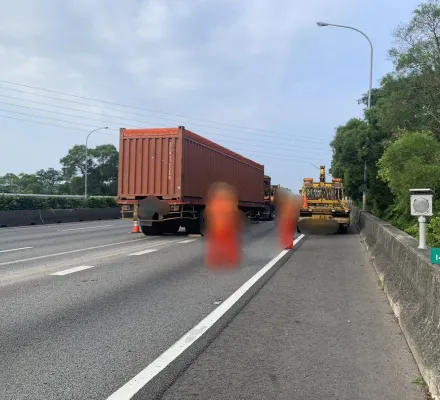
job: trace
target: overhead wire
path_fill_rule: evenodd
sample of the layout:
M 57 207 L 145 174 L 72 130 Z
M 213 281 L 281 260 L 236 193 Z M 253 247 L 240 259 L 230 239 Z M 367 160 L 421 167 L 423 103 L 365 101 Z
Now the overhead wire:
M 106 124 L 115 122 L 111 121 L 92 118 L 88 117 L 65 113 L 33 107 L 26 106 L 4 102 L 0 101 L 0 104 L 4 104 L 10 106 L 24 108 L 36 111 L 40 111 L 59 115 L 82 119 L 90 120 L 96 122 L 101 122 Z M 231 141 L 222 139 L 222 141 L 227 143 L 244 144 L 256 147 L 260 147 L 267 148 L 264 146 L 248 142 L 244 143 L 235 141 Z M 295 150 L 298 149 L 308 150 L 311 147 L 305 147 L 287 144 L 283 144 L 283 148 L 289 147 Z M 224 137 L 223 135 L 217 134 L 210 132 L 204 132 L 202 133 L 214 136 Z M 251 140 L 253 141 L 260 142 L 266 144 L 275 144 L 270 142 L 255 140 Z M 108 116 L 109 118 L 126 119 L 122 117 L 112 116 Z M 82 110 L 65 107 L 70 110 L 82 112 Z M 51 104 L 41 103 L 42 105 L 52 106 Z M 107 116 L 102 114 L 91 112 L 94 114 L 105 116 Z M 323 150 L 322 150 L 314 150 L 318 152 L 323 152 Z M 41 102 L 33 102 L 35 103 L 39 103 Z
M 30 89 L 37 90 L 60 95 L 67 96 L 100 103 L 107 104 L 130 109 L 146 111 L 148 112 L 176 117 L 198 121 L 212 123 L 218 125 L 223 125 L 233 127 L 239 129 L 270 133 L 285 136 L 291 138 L 297 136 L 290 133 L 288 133 L 244 126 L 226 123 L 187 116 L 144 108 L 107 101 L 68 93 L 29 85 L 26 85 L 10 81 L 0 79 L 0 82 Z M 54 97 L 47 96 L 40 94 L 22 91 L 2 86 L 3 89 L 14 91 L 42 97 L 52 98 Z M 325 139 L 301 135 L 300 139 L 307 139 L 321 141 Z M 204 126 L 210 128 L 227 130 L 224 128 L 209 126 Z M 73 102 L 75 101 L 57 98 L 53 98 L 57 100 Z M 116 111 L 121 112 L 121 110 L 113 110 Z M 141 115 L 145 116 L 145 114 L 138 114 Z M 130 112 L 130 113 L 137 114 L 137 113 Z
M 83 110 L 76 108 L 62 106 L 33 100 L 25 99 L 21 99 L 13 96 L 9 96 L 0 94 L 0 97 L 2 97 L 20 101 L 30 102 L 30 103 L 43 105 L 51 107 L 60 108 L 73 111 L 78 112 L 96 115 L 123 120 L 124 121 L 133 121 L 135 122 L 151 124 L 151 121 L 141 120 L 105 114 L 88 110 Z M 287 144 L 283 144 L 281 145 L 301 149 L 308 149 L 311 147 L 303 147 L 295 145 Z M 272 142 L 256 139 L 252 139 L 252 141 L 257 142 L 268 144 L 274 144 L 273 140 Z M 31 107 L 14 104 L 12 103 L 0 102 L 2 104 L 7 104 L 12 106 L 29 108 Z M 226 137 L 222 134 L 205 131 L 203 132 L 214 136 Z M 70 114 L 65 114 L 69 116 L 74 116 L 80 118 L 89 119 L 95 121 L 104 121 L 100 120 L 92 119 L 88 117 L 78 116 Z M 64 114 L 49 110 L 44 109 L 32 108 L 40 111 L 57 113 L 62 115 Z M 323 151 L 325 150 L 314 147 L 314 151 Z M 168 127 L 168 125 L 160 124 L 155 123 L 156 127 L 158 124 L 159 126 Z
M 26 88 L 95 102 L 104 104 L 108 104 L 134 110 L 140 110 L 158 114 L 205 122 L 247 130 L 242 132 L 221 127 L 202 125 L 194 122 L 193 125 L 241 134 L 260 136 L 261 135 L 248 131 L 257 131 L 270 133 L 291 138 L 296 137 L 294 135 L 281 132 L 243 126 L 181 115 L 132 106 L 119 103 L 113 102 L 51 90 L 4 80 L 0 80 L 0 82 Z M 58 101 L 68 102 L 88 107 L 98 107 L 105 111 L 112 111 L 125 114 L 139 115 L 144 117 L 165 120 L 165 118 L 142 114 L 131 111 L 125 111 L 61 98 L 0 86 L 0 89 L 12 91 L 30 96 L 42 97 Z M 100 115 L 109 118 L 153 124 L 152 122 L 99 113 L 88 110 L 84 110 L 52 104 L 45 103 L 23 98 L 18 98 L 0 94 L 1 97 L 9 98 L 57 108 L 61 108 L 77 112 Z M 316 167 L 311 161 L 309 157 L 304 159 L 293 158 L 285 154 L 267 152 L 267 150 L 262 153 L 245 149 L 237 149 L 237 151 L 245 152 L 248 154 L 258 154 L 258 158 L 267 158 L 273 160 L 275 155 L 278 160 L 283 160 L 297 162 L 306 162 Z M 104 122 L 108 125 L 108 121 L 53 111 L 3 102 L 0 102 L 2 104 L 66 116 L 79 119 L 86 119 L 97 122 Z M 0 109 L 0 111 L 39 118 L 48 119 L 53 121 L 96 128 L 100 128 L 97 126 L 71 121 L 67 121 L 43 116 L 24 113 L 8 110 Z M 89 130 L 78 128 L 70 127 L 38 121 L 34 121 L 8 116 L 0 115 L 0 117 L 14 120 L 86 132 Z M 245 144 L 238 142 L 224 140 L 225 135 L 208 132 L 203 133 L 215 136 L 222 136 L 222 142 L 240 144 Z M 313 137 L 303 136 L 295 140 L 300 141 L 322 140 L 324 139 Z M 299 149 L 308 149 L 311 147 L 304 147 L 288 144 L 282 144 L 283 148 L 288 147 Z M 247 142 L 245 146 L 263 147 L 267 149 L 267 147 Z M 268 142 L 256 139 L 250 139 L 254 142 L 273 144 L 273 142 Z M 168 127 L 168 125 L 153 123 L 157 125 Z M 314 152 L 319 151 L 324 151 L 314 148 Z M 289 158 L 281 158 L 280 156 L 288 157 Z M 176 121 L 180 124 L 182 121 Z
M 306 158 L 290 157 L 286 154 L 275 153 L 265 152 L 250 151 L 247 149 L 243 149 L 239 148 L 234 152 L 244 152 L 247 154 L 255 154 L 257 158 L 269 159 L 277 161 L 278 160 L 283 161 L 308 162 L 310 163 L 310 158 Z M 72 127 L 68 127 L 61 125 L 19 118 L 8 116 L 0 115 L 0 118 L 5 118 L 25 122 L 57 127 L 67 129 L 78 131 L 89 132 L 91 131 L 87 129 L 76 128 Z M 22 115 L 26 115 L 38 118 L 43 118 L 45 117 L 36 116 L 31 114 L 21 113 L 17 113 Z M 58 120 L 51 118 L 49 119 L 61 122 L 72 123 L 68 121 Z M 112 134 L 106 133 L 97 132 L 97 134 L 108 135 Z M 275 160 L 273 156 L 277 156 Z M 0 109 L 1 112 L 5 110 Z

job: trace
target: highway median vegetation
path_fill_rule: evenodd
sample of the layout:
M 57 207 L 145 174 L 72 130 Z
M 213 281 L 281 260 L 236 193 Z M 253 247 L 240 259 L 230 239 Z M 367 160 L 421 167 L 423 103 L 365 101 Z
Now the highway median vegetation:
M 117 207 L 116 199 L 112 197 L 106 197 L 96 198 L 92 197 L 88 198 L 50 197 L 16 196 L 6 196 L 0 194 L 0 211 L 29 210 L 60 209 L 100 208 Z
M 84 145 L 75 145 L 68 151 L 67 155 L 60 159 L 61 169 L 59 170 L 52 168 L 42 169 L 33 174 L 24 173 L 18 174 L 8 173 L 0 177 L 0 193 L 31 194 L 60 195 L 83 195 L 85 190 L 86 161 L 86 149 Z M 87 191 L 90 196 L 117 196 L 117 185 L 119 153 L 113 144 L 105 144 L 93 148 L 89 148 L 87 152 Z
M 411 188 L 429 188 L 435 190 L 435 216 L 429 220 L 428 231 L 428 244 L 433 247 L 440 246 L 440 44 L 440 0 L 430 0 L 416 7 L 409 22 L 403 23 L 394 30 L 393 36 L 397 45 L 388 52 L 394 63 L 394 70 L 381 79 L 380 87 L 372 90 L 371 109 L 364 108 L 364 117 L 350 119 L 345 125 L 337 127 L 335 137 L 331 144 L 333 155 L 331 170 L 333 176 L 342 176 L 348 196 L 360 207 L 362 200 L 362 193 L 365 188 L 363 180 L 363 165 L 367 161 L 367 198 L 369 211 L 411 235 L 417 236 L 418 231 L 416 218 L 410 216 L 409 201 Z M 368 106 L 368 94 L 364 94 L 358 103 Z

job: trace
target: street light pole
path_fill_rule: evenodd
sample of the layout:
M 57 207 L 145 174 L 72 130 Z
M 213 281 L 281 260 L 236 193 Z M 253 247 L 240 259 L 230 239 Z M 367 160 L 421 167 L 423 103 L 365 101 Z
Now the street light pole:
M 103 128 L 98 128 L 94 130 L 93 130 L 88 134 L 86 138 L 85 151 L 85 183 L 84 198 L 87 199 L 87 193 L 88 173 L 88 140 L 91 134 L 99 130 L 108 129 L 108 127 L 101 127 Z
M 373 45 L 369 37 L 365 33 L 358 29 L 353 27 L 349 26 L 334 24 L 323 22 L 317 22 L 318 27 L 323 27 L 330 26 L 348 29 L 354 30 L 364 36 L 367 40 L 370 46 L 370 70 L 369 85 L 368 98 L 367 109 L 369 110 L 371 107 L 371 98 L 373 78 L 373 55 L 374 51 L 373 49 Z M 365 158 L 364 165 L 364 183 L 365 187 L 363 193 L 363 201 L 362 208 L 365 212 L 366 208 L 367 194 L 367 163 Z

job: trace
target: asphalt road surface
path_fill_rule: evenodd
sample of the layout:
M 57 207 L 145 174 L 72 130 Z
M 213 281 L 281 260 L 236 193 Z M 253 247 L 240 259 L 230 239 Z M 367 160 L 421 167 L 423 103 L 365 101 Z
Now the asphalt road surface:
M 365 249 L 358 235 L 352 232 L 346 235 L 310 236 L 198 358 L 187 369 L 162 396 L 163 400 L 211 399 L 224 400 L 422 400 L 427 398 L 412 381 L 419 373 L 401 331 L 381 290 Z
M 265 222 L 249 226 L 244 245 L 244 257 L 242 265 L 237 271 L 225 274 L 214 274 L 204 266 L 203 239 L 189 238 L 183 233 L 177 235 L 150 238 L 143 235 L 130 233 L 132 225 L 130 221 L 111 221 L 92 222 L 0 229 L 0 396 L 1 400 L 105 399 L 128 381 L 213 310 L 219 302 L 225 299 L 281 251 L 278 247 L 273 223 Z

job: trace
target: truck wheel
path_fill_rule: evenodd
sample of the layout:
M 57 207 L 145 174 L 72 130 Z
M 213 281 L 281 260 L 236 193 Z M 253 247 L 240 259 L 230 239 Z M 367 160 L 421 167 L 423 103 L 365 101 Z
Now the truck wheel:
M 345 234 L 345 232 L 346 234 L 348 230 L 348 226 L 340 225 L 339 228 L 339 233 Z
M 166 226 L 164 226 L 163 233 L 172 234 L 177 234 L 180 228 L 180 225 L 178 224 L 169 224 Z
M 198 230 L 201 235 L 204 236 L 206 231 L 205 216 L 204 211 L 201 211 L 199 214 L 197 221 L 198 223 Z
M 199 224 L 198 220 L 193 220 L 189 222 L 189 223 L 185 228 L 186 232 L 188 235 L 193 234 L 200 234 L 198 226 Z
M 271 221 L 275 220 L 274 219 L 274 212 L 272 211 L 270 211 L 268 220 Z
M 147 236 L 155 236 L 160 235 L 160 231 L 158 229 L 157 225 L 153 223 L 153 225 L 151 226 L 142 226 L 140 227 L 143 234 Z
M 196 235 L 200 234 L 203 236 L 205 232 L 205 225 L 204 214 L 202 210 L 201 212 L 199 212 L 196 220 L 192 220 L 189 225 L 189 226 L 186 227 L 186 233 L 189 234 L 196 234 Z

